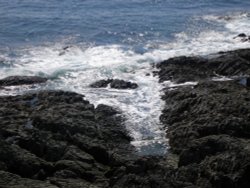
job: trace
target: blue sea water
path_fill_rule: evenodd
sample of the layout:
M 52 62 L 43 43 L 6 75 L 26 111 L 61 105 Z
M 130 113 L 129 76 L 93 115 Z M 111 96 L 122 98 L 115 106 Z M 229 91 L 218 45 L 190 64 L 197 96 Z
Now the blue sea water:
M 6 46 L 14 48 L 19 45 L 40 45 L 46 42 L 53 42 L 73 37 L 76 42 L 86 42 L 98 44 L 123 44 L 131 46 L 139 46 L 151 41 L 158 41 L 163 42 L 172 40 L 175 34 L 186 30 L 198 23 L 194 23 L 193 18 L 208 14 L 224 14 L 239 11 L 244 12 L 250 9 L 250 0 L 154 0 L 111 0 L 107 1 L 103 0 L 9 0 L 0 0 L 0 43 L 1 47 Z M 210 24 L 206 24 L 201 27 L 212 27 Z M 192 32 L 200 32 L 201 28 L 195 28 L 199 30 Z
M 13 75 L 37 75 L 52 78 L 47 84 L 34 87 L 25 86 L 19 87 L 10 87 L 0 91 L 0 95 L 14 95 L 39 89 L 60 89 L 73 91 L 84 94 L 86 98 L 96 105 L 102 103 L 114 106 L 123 112 L 126 117 L 126 126 L 134 140 L 132 143 L 144 154 L 161 154 L 166 152 L 167 142 L 159 117 L 165 104 L 161 99 L 161 90 L 166 84 L 170 87 L 176 84 L 169 82 L 158 84 L 158 79 L 151 74 L 153 64 L 168 58 L 180 55 L 206 55 L 219 51 L 250 47 L 248 42 L 243 43 L 233 38 L 240 33 L 250 34 L 250 0 L 114 0 L 0 0 L 0 78 Z M 135 90 L 94 89 L 89 87 L 91 83 L 99 79 L 106 79 L 109 78 L 118 78 L 132 81 L 138 83 L 139 87 Z M 149 72 L 150 76 L 146 76 Z

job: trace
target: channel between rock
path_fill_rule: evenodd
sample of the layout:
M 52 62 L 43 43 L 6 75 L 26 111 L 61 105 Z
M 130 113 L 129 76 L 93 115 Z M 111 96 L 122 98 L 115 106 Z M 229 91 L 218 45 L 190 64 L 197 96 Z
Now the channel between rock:
M 214 54 L 208 58 L 200 57 L 178 57 L 167 60 L 157 64 L 160 83 L 165 87 L 162 98 L 165 102 L 165 107 L 160 118 L 166 130 L 170 148 L 169 152 L 164 156 L 137 156 L 134 147 L 130 144 L 131 138 L 123 125 L 124 120 L 122 114 L 112 107 L 105 105 L 94 106 L 84 99 L 84 96 L 76 93 L 63 91 L 39 91 L 16 96 L 0 96 L 0 187 L 30 187 L 45 188 L 116 187 L 158 187 L 233 187 L 249 187 L 250 165 L 250 99 L 249 86 L 250 64 L 250 48 L 228 52 Z

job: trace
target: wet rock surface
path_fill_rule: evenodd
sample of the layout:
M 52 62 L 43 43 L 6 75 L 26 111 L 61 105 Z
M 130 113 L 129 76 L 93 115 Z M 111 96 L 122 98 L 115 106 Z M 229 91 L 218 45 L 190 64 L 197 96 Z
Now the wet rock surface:
M 233 187 L 241 188 L 250 186 L 250 152 L 250 90 L 249 85 L 240 83 L 239 79 L 246 78 L 244 83 L 248 83 L 248 78 L 250 74 L 250 49 L 229 52 L 221 53 L 214 57 L 208 59 L 197 57 L 180 57 L 167 60 L 158 65 L 160 80 L 162 82 L 169 80 L 179 83 L 194 81 L 198 83 L 196 86 L 183 86 L 170 89 L 165 89 L 163 99 L 166 103 L 161 119 L 167 130 L 167 134 L 172 152 L 180 156 L 177 168 L 173 180 L 175 187 Z M 223 81 L 213 81 L 213 76 L 227 77 L 231 77 L 233 80 Z
M 23 85 L 27 85 L 38 84 L 46 82 L 49 79 L 45 78 L 36 76 L 11 76 L 0 80 L 0 87 L 5 86 L 12 86 Z
M 177 83 L 182 83 L 190 81 L 198 81 L 211 79 L 212 77 L 225 76 L 231 77 L 234 76 L 239 76 L 250 75 L 250 68 L 249 70 L 250 62 L 250 54 L 248 49 L 244 49 L 242 50 L 238 50 L 230 52 L 221 52 L 218 54 L 214 54 L 214 57 L 211 57 L 208 59 L 200 57 L 186 57 L 186 56 L 171 58 L 157 65 L 160 70 L 159 72 L 160 82 L 167 81 L 165 80 L 170 80 Z
M 240 39 L 241 42 L 249 42 L 250 40 L 250 36 L 245 34 L 246 33 L 242 33 L 238 34 L 235 38 L 234 36 L 234 39 Z
M 97 88 L 107 87 L 110 83 L 110 87 L 116 89 L 135 89 L 139 86 L 135 83 L 134 83 L 127 81 L 116 79 L 108 79 L 106 80 L 102 80 L 95 82 L 94 83 L 90 85 L 90 87 Z
M 131 139 L 123 125 L 123 117 L 118 111 L 109 106 L 103 105 L 94 106 L 84 99 L 84 96 L 75 93 L 60 91 L 39 91 L 41 92 L 27 94 L 19 96 L 5 96 L 0 97 L 0 187 L 13 188 L 27 187 L 48 188 L 109 187 L 165 187 L 169 184 L 164 180 L 163 173 L 168 173 L 165 158 L 145 158 L 137 156 L 134 147 L 130 145 Z M 169 169 L 174 168 L 168 165 Z
M 170 59 L 158 64 L 160 82 L 169 81 L 180 83 L 195 81 L 197 85 L 184 85 L 173 88 L 165 87 L 162 98 L 166 103 L 165 108 L 162 113 L 161 120 L 167 131 L 170 147 L 170 151 L 164 156 L 138 156 L 134 148 L 130 143 L 131 139 L 123 124 L 123 116 L 117 109 L 101 104 L 96 107 L 85 100 L 84 96 L 76 93 L 61 91 L 42 91 L 16 96 L 0 96 L 0 187 L 7 188 L 79 188 L 86 187 L 97 188 L 110 187 L 119 188 L 123 187 L 146 188 L 183 188 L 200 187 L 209 188 L 218 187 L 241 188 L 250 187 L 250 99 L 249 86 L 250 64 L 250 49 L 228 52 L 222 52 L 214 55 L 208 59 L 199 57 L 179 57 Z M 94 83 L 95 87 L 105 87 L 115 80 L 104 80 Z M 224 78 L 231 77 L 229 81 L 214 81 L 214 77 Z M 119 80 L 113 84 L 124 88 Z

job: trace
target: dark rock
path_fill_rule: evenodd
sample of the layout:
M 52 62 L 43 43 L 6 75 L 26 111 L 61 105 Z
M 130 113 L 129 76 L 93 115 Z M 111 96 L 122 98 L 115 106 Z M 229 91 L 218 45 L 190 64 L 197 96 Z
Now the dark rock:
M 173 187 L 172 183 L 169 182 L 169 176 L 170 178 L 172 171 L 173 173 L 173 168 L 168 165 L 168 161 L 160 157 L 159 158 L 155 157 L 143 157 L 131 163 L 127 163 L 127 164 L 116 169 L 111 172 L 109 172 L 108 177 L 110 176 L 111 180 L 110 183 L 110 187 L 128 187 L 126 188 L 133 187 L 157 187 L 161 188 L 168 187 Z
M 0 86 L 10 86 L 25 85 L 29 85 L 43 83 L 47 81 L 49 79 L 45 78 L 44 78 L 36 76 L 11 76 L 0 80 Z
M 75 93 L 59 91 L 41 91 L 41 92 L 19 96 L 12 96 L 0 97 L 0 168 L 6 172 L 19 177 L 28 179 L 27 188 L 32 186 L 33 179 L 44 180 L 49 179 L 53 185 L 75 187 L 79 185 L 84 186 L 91 186 L 108 185 L 109 180 L 105 177 L 106 171 L 113 167 L 116 163 L 125 163 L 126 160 L 131 160 L 126 156 L 135 156 L 134 148 L 130 144 L 131 139 L 128 135 L 122 124 L 122 119 L 117 116 L 118 112 L 112 108 L 104 105 L 100 105 L 95 109 L 93 105 L 83 99 L 84 96 Z M 3 182 L 0 186 L 8 187 L 8 182 Z M 69 180 L 73 178 L 78 180 Z M 13 184 L 13 187 L 18 186 Z
M 250 96 L 248 84 L 248 78 L 250 74 L 250 49 L 243 49 L 230 52 L 224 52 L 209 58 L 193 57 L 179 57 L 170 59 L 157 65 L 159 77 L 161 82 L 169 80 L 179 83 L 190 81 L 199 82 L 194 86 L 180 86 L 173 89 L 165 88 L 162 98 L 166 104 L 161 116 L 161 121 L 166 129 L 170 147 L 169 153 L 165 156 L 154 157 L 137 156 L 134 147 L 130 145 L 131 138 L 125 128 L 123 114 L 112 107 L 100 104 L 96 107 L 85 100 L 83 96 L 76 93 L 60 91 L 43 91 L 17 96 L 0 96 L 0 187 L 7 188 L 28 187 L 49 188 L 114 187 L 141 187 L 145 188 L 186 187 L 192 188 L 205 187 L 209 188 L 218 187 L 247 188 L 250 184 Z M 120 80 L 108 80 L 110 86 L 121 89 L 134 86 L 130 83 Z M 226 76 L 236 79 L 229 81 L 212 81 L 215 76 Z M 107 86 L 106 81 L 96 85 Z
M 134 83 L 122 80 L 116 79 L 110 79 L 106 80 L 102 80 L 95 82 L 94 83 L 90 85 L 90 87 L 97 88 L 107 87 L 109 83 L 111 88 L 120 89 L 135 89 L 139 86 L 135 83 Z
M 0 143 L 0 149 L 1 147 L 0 154 L 0 161 L 4 163 L 6 166 L 9 172 L 17 174 L 23 177 L 32 177 L 42 169 L 46 171 L 46 173 L 50 173 L 52 169 L 52 165 L 48 162 L 44 161 L 44 160 L 39 158 L 23 149 L 15 145 L 9 144 L 1 140 Z
M 0 187 L 3 188 L 59 188 L 59 187 L 48 182 L 44 181 L 35 180 L 31 179 L 23 178 L 19 176 L 8 172 L 2 171 L 0 169 Z
M 196 57 L 182 57 L 170 59 L 158 64 L 160 81 L 171 80 L 177 82 L 195 81 L 199 83 L 194 86 L 176 87 L 173 91 L 166 87 L 165 92 L 164 98 L 166 105 L 161 116 L 161 120 L 167 129 L 167 134 L 172 151 L 180 156 L 178 167 L 174 173 L 172 181 L 175 187 L 191 187 L 195 186 L 200 187 L 249 187 L 250 183 L 247 176 L 249 176 L 250 156 L 249 148 L 250 144 L 250 94 L 248 86 L 248 78 L 250 74 L 250 49 L 243 49 L 230 52 L 225 52 L 221 53 L 217 56 L 207 59 Z M 227 76 L 237 80 L 225 81 L 212 81 L 213 76 Z
M 102 116 L 105 117 L 114 115 L 120 113 L 112 107 L 106 105 L 100 104 L 100 106 L 99 104 L 95 110 L 96 113 L 101 115 L 98 116 Z
M 105 188 L 106 187 L 135 187 L 139 186 L 144 187 L 151 185 L 151 187 L 171 187 L 171 183 L 168 183 L 169 174 L 174 168 L 166 162 L 165 158 L 150 158 L 144 159 L 137 156 L 133 146 L 130 145 L 131 138 L 123 125 L 123 118 L 120 112 L 111 107 L 104 105 L 98 105 L 96 108 L 87 101 L 83 99 L 84 96 L 75 93 L 59 91 L 39 91 L 41 92 L 27 94 L 20 96 L 10 96 L 0 97 L 0 178 L 0 187 L 36 187 L 40 188 L 47 187 L 51 188 L 62 187 L 68 188 L 95 187 Z M 177 159 L 174 163 L 177 165 Z
M 129 82 L 122 80 L 120 80 L 116 79 L 112 81 L 110 85 L 111 88 L 120 89 L 135 89 L 139 86 L 135 83 Z
M 95 82 L 89 86 L 93 88 L 98 88 L 107 87 L 109 83 L 110 84 L 113 80 L 114 79 L 108 79 L 106 80 L 102 80 Z
M 169 80 L 173 81 L 177 83 L 181 83 L 189 81 L 197 81 L 209 79 L 218 75 L 223 76 L 235 76 L 250 75 L 250 61 L 249 50 L 245 49 L 242 50 L 238 50 L 221 54 L 221 56 L 208 59 L 203 58 L 199 57 L 187 57 L 183 56 L 181 57 L 171 58 L 168 60 L 164 61 L 156 66 L 160 69 L 159 72 L 160 82 Z
M 234 39 L 239 38 L 241 39 L 241 42 L 245 42 L 249 41 L 250 37 L 250 36 L 248 36 L 244 33 L 242 33 L 240 34 L 235 37 L 234 38 Z
M 244 33 L 240 33 L 237 37 L 243 37 L 244 38 L 248 36 Z
M 161 63 L 157 65 L 157 68 L 160 68 L 159 74 L 160 80 L 160 82 L 167 81 L 165 80 L 170 80 L 179 83 L 181 83 L 189 81 L 194 81 L 198 79 L 203 79 L 207 77 L 207 71 L 208 69 L 203 65 L 206 61 L 205 59 L 194 57 L 187 57 L 184 56 L 180 57 L 172 58 Z M 199 68 L 199 71 L 194 70 Z

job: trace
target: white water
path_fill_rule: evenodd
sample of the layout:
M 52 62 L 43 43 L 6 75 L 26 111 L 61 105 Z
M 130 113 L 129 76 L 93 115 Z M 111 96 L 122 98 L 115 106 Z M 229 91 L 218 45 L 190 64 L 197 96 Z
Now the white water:
M 136 146 L 142 153 L 161 154 L 166 152 L 167 144 L 165 137 L 165 131 L 161 129 L 161 125 L 159 117 L 164 106 L 164 102 L 160 99 L 161 93 L 161 89 L 167 85 L 168 88 L 179 86 L 169 82 L 162 84 L 158 84 L 158 78 L 152 76 L 152 63 L 156 63 L 169 58 L 181 55 L 206 55 L 220 51 L 224 51 L 250 47 L 250 42 L 242 42 L 234 37 L 240 33 L 250 34 L 250 19 L 248 15 L 241 14 L 237 14 L 230 19 L 224 19 L 218 16 L 210 15 L 201 18 L 210 22 L 215 22 L 224 27 L 224 31 L 209 30 L 205 30 L 192 37 L 185 33 L 176 34 L 176 39 L 172 43 L 157 45 L 150 43 L 144 47 L 149 50 L 143 54 L 138 54 L 120 45 L 96 46 L 87 45 L 83 44 L 71 47 L 62 55 L 64 44 L 60 43 L 38 47 L 30 47 L 19 51 L 20 56 L 14 59 L 8 59 L 2 54 L 0 58 L 5 59 L 5 63 L 13 64 L 13 66 L 0 68 L 0 78 L 13 75 L 38 75 L 53 78 L 46 85 L 34 87 L 10 87 L 0 91 L 2 95 L 11 94 L 17 94 L 42 87 L 44 89 L 48 88 L 68 90 L 77 92 L 85 95 L 87 100 L 96 105 L 101 104 L 105 104 L 113 106 L 122 111 L 125 115 L 127 119 L 125 124 L 134 140 L 132 144 Z M 134 90 L 119 90 L 107 88 L 98 89 L 90 88 L 89 84 L 101 79 L 106 79 L 109 78 L 116 78 L 125 80 L 135 82 L 140 86 Z M 150 76 L 145 75 L 150 72 Z

